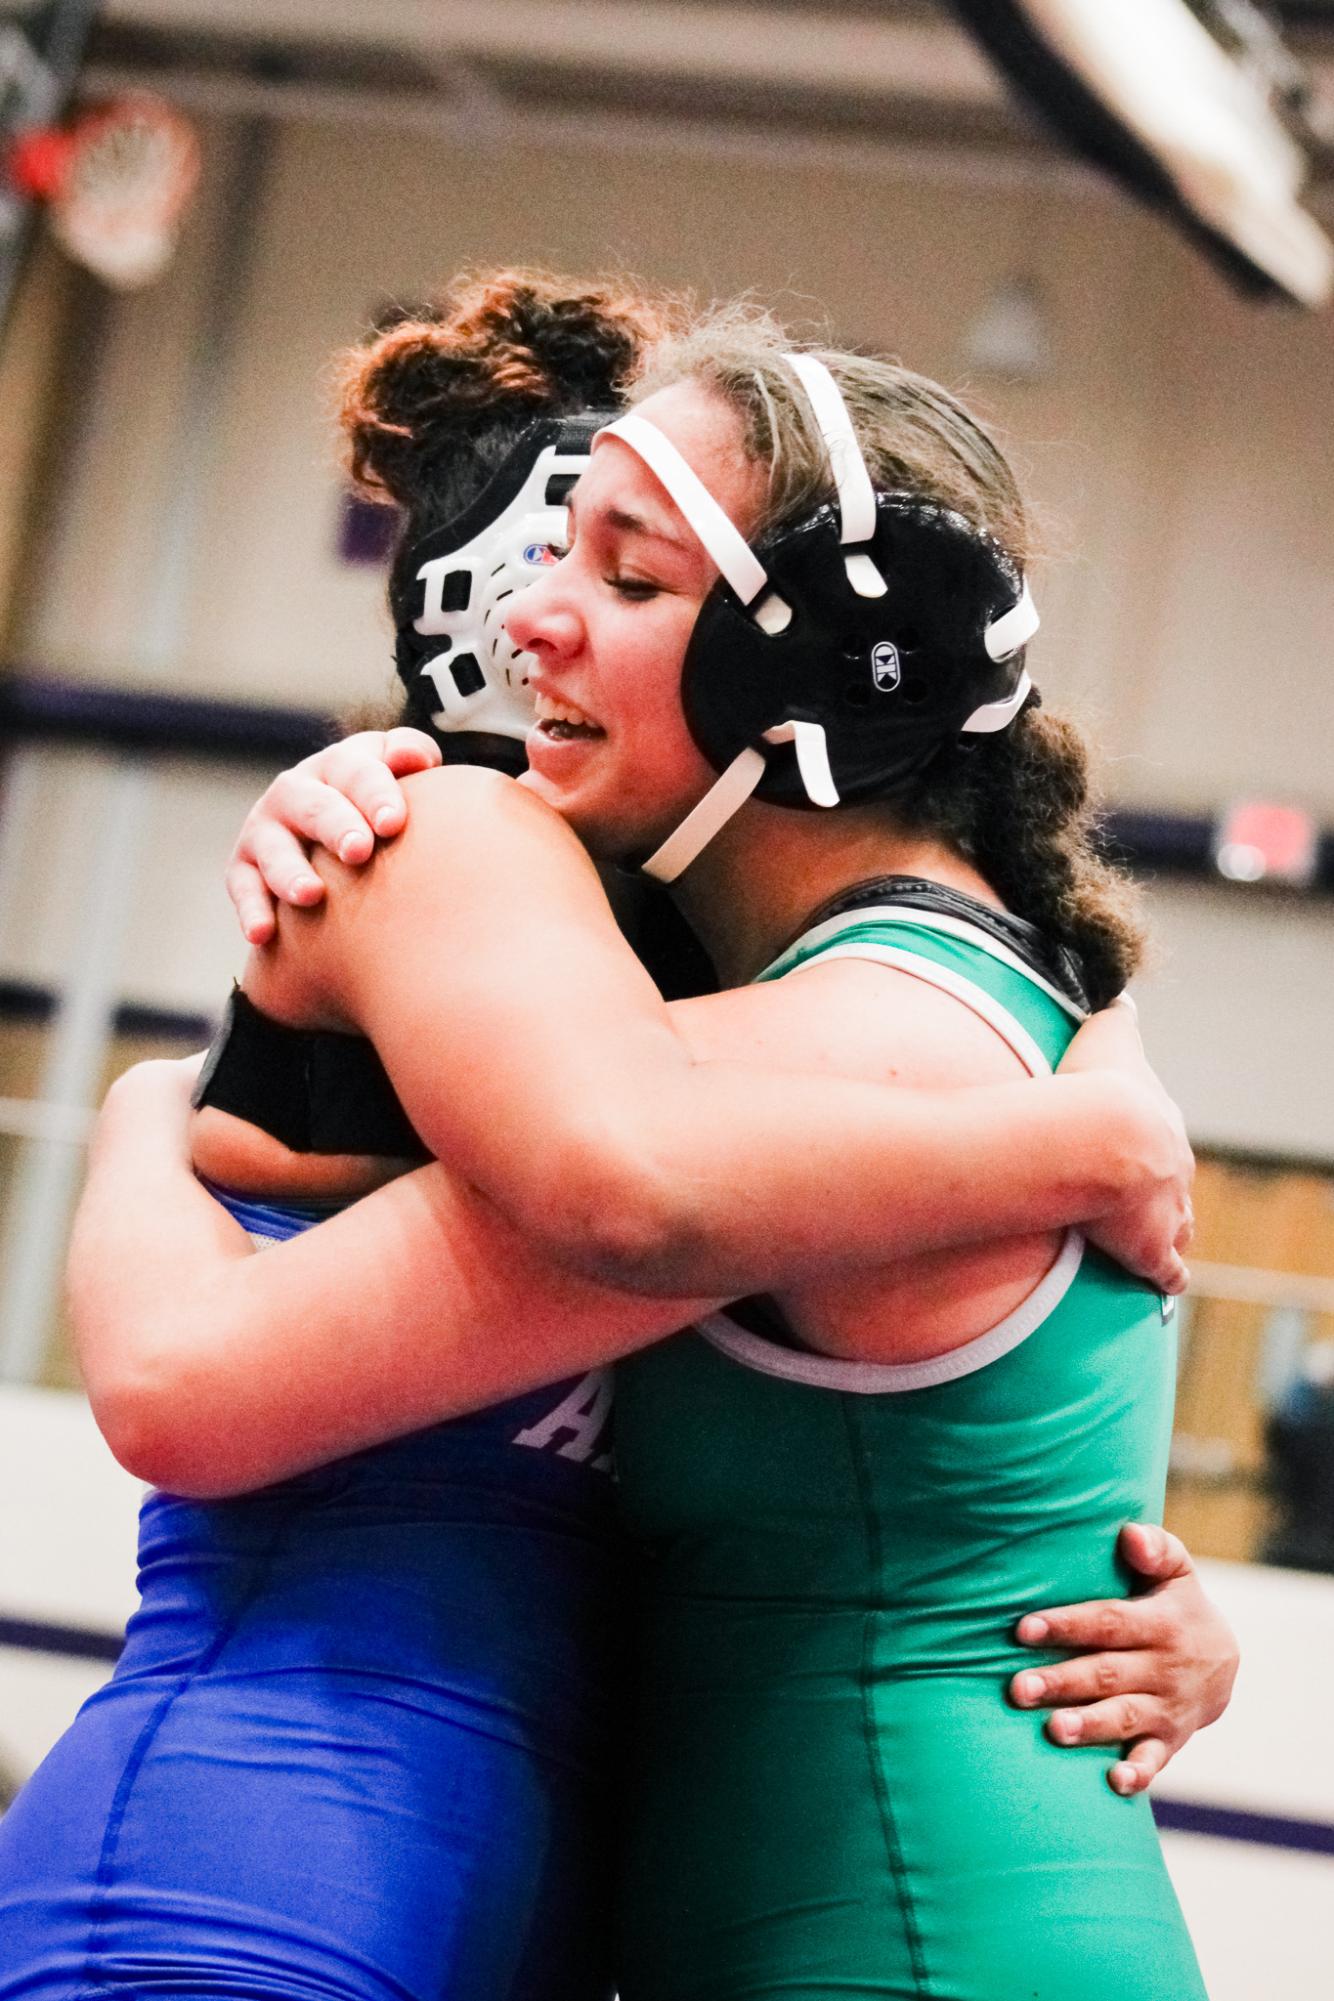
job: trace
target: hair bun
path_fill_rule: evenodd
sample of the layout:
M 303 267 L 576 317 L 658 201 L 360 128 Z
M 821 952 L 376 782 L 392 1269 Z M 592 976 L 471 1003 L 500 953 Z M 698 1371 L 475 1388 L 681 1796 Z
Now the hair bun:
M 392 324 L 345 358 L 341 376 L 341 424 L 348 442 L 352 475 L 361 488 L 411 507 L 430 462 L 502 422 L 615 404 L 643 351 L 664 330 L 664 316 L 644 299 L 605 285 L 580 286 L 536 271 L 504 270 L 472 276 L 426 312 Z

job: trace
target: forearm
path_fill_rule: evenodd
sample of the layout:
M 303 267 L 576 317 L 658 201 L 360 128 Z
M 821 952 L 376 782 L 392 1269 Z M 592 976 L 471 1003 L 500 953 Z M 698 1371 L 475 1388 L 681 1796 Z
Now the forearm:
M 1160 1150 L 1148 1096 L 1126 1080 L 1103 1073 L 944 1092 L 912 1091 L 714 1063 L 697 1065 L 654 1097 L 641 1095 L 622 1150 L 609 1149 L 605 1186 L 592 1170 L 580 1192 L 588 1216 L 547 1246 L 564 1264 L 636 1290 L 694 1292 L 730 1298 L 973 1241 L 1065 1227 L 1103 1213 L 1149 1182 Z M 542 1204 L 534 1185 L 527 1225 L 542 1234 Z M 552 1206 L 565 1216 L 572 1198 L 568 1185 Z
M 323 917 L 286 927 L 281 950 L 293 949 L 323 1002 L 373 1040 L 411 1120 L 433 1154 L 491 1200 L 515 1229 L 569 1269 L 637 1291 L 733 1296 L 965 1241 L 1063 1226 L 1112 1206 L 1133 1178 L 1128 1117 L 1115 1111 L 1115 1087 L 1092 1079 L 1016 1084 L 1007 1093 L 919 1097 L 903 1088 L 797 1071 L 790 1055 L 809 1047 L 815 1073 L 829 1032 L 815 1017 L 768 1068 L 752 1037 L 712 1053 L 736 1060 L 700 1062 L 616 931 L 593 868 L 567 829 L 519 787 L 456 771 L 427 782 L 405 839 L 362 881 L 327 868 L 333 896 Z M 459 873 L 446 949 L 425 916 L 439 895 L 440 857 L 467 842 L 468 868 Z M 524 884 L 521 922 L 514 917 L 515 884 Z
M 164 1357 L 180 1346 L 184 1328 L 205 1319 L 251 1258 L 253 1248 L 245 1233 L 195 1179 L 184 1147 L 183 1088 L 171 1075 L 175 1065 L 146 1065 L 113 1086 L 97 1123 L 85 1185 L 72 1232 L 67 1270 L 67 1288 L 77 1359 L 98 1421 L 120 1456 L 134 1458 L 135 1424 L 159 1378 Z
M 254 1254 L 243 1232 L 193 1178 L 181 1148 L 170 1143 L 171 1095 L 138 1078 L 130 1091 L 112 1096 L 101 1122 L 72 1247 L 70 1289 L 77 1343 L 92 1406 L 116 1456 L 141 1478 L 179 1492 L 212 1497 L 245 1491 L 609 1361 L 676 1329 L 711 1301 L 638 1298 L 584 1281 L 525 1244 L 485 1201 L 436 1167 L 409 1174 L 293 1241 Z

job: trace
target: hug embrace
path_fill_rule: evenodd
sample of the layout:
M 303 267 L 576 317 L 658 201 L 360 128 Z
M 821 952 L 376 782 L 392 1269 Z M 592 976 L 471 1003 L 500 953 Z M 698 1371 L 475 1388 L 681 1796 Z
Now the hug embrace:
M 120 1663 L 0 1826 L 0 1997 L 275 1997 L 289 2001 L 836 2001 L 1181 2001 L 1204 1992 L 1143 1793 L 1170 1754 L 1227 1702 L 1236 1654 L 1179 1544 L 1160 1529 L 1192 1166 L 1178 1117 L 1147 1068 L 1124 992 L 1142 945 L 1130 890 L 1099 853 L 1083 742 L 1041 707 L 1024 662 L 1037 626 L 1024 502 L 996 442 L 949 392 L 891 362 L 800 345 L 752 308 L 692 316 L 648 296 L 517 272 L 477 277 L 344 360 L 343 417 L 355 476 L 402 514 L 389 592 L 408 727 L 352 738 L 275 781 L 242 830 L 229 883 L 254 949 L 208 1063 L 131 1071 L 107 1100 L 72 1254 L 72 1295 L 87 1389 L 113 1451 L 145 1481 L 140 1604 Z

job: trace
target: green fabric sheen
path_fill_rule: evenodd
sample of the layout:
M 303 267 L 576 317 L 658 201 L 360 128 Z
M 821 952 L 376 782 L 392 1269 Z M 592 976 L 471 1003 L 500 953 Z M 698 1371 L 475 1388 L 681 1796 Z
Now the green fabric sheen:
M 1089 1252 L 1068 1294 L 1033 1335 L 995 1363 L 938 1388 L 869 1395 L 791 1384 L 741 1366 L 689 1332 L 618 1369 L 617 1454 L 626 1514 L 644 1557 L 643 1635 L 626 1835 L 621 1984 L 622 2001 L 849 2001 L 849 1997 L 930 1997 L 930 2001 L 1192 2001 L 1206 1992 L 1161 1856 L 1148 1802 L 1119 1800 L 1105 1783 L 1109 1752 L 1052 1747 L 1038 1717 L 1007 1708 L 1008 1677 L 1047 1658 L 1015 1644 L 1014 1621 L 1035 1607 L 1124 1592 L 1113 1543 L 1125 1520 L 1160 1518 L 1172 1413 L 1176 1346 L 1157 1295 Z M 979 947 L 910 924 L 853 917 L 841 934 L 910 948 L 963 974 L 1010 1008 L 1055 1063 L 1075 1028 L 1052 998 Z M 808 957 L 799 943 L 770 977 Z

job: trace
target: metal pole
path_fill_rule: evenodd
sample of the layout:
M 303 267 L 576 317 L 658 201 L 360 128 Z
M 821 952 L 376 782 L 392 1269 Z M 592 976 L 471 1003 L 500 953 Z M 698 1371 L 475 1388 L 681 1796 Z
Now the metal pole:
M 76 953 L 52 1033 L 40 1087 L 40 1101 L 70 1119 L 98 1098 L 120 978 L 123 939 L 138 886 L 138 865 L 146 832 L 152 780 L 141 764 L 119 760 L 106 766 L 101 787 L 101 811 L 90 824 L 87 880 Z M 46 1352 L 54 1302 L 58 1294 L 72 1209 L 83 1168 L 82 1147 L 57 1137 L 25 1143 L 0 1237 L 0 1379 L 27 1384 L 38 1379 Z
M 142 658 L 160 679 L 179 669 L 200 532 L 226 388 L 227 368 L 240 324 L 271 147 L 272 126 L 256 119 L 238 128 L 217 234 L 165 495 L 159 556 L 143 624 Z M 89 884 L 81 938 L 54 1026 L 40 1097 L 67 1117 L 95 1102 L 107 1058 L 119 985 L 121 944 L 138 889 L 138 869 L 155 782 L 151 764 L 121 760 L 109 767 L 102 827 L 88 842 Z M 82 1160 L 81 1150 L 55 1139 L 25 1145 L 0 1244 L 0 1378 L 29 1383 L 41 1374 Z

